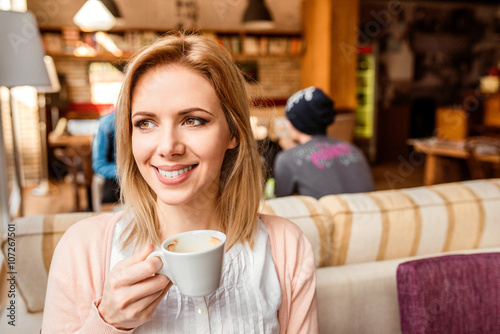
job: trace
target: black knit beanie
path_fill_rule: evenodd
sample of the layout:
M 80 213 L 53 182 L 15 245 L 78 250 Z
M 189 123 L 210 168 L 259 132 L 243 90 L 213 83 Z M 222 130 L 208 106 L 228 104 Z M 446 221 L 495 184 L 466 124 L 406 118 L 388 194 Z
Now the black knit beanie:
M 335 116 L 334 103 L 321 89 L 311 86 L 295 93 L 287 100 L 285 109 L 287 118 L 297 130 L 310 135 L 325 135 L 327 126 L 333 123 Z

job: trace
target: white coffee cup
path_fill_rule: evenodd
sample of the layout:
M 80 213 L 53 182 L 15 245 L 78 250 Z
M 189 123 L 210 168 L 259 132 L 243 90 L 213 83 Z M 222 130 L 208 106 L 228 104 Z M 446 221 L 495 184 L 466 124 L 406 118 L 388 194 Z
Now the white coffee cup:
M 219 287 L 225 250 L 226 235 L 220 231 L 210 230 L 196 230 L 181 233 L 173 236 L 165 240 L 161 246 L 161 250 L 154 251 L 147 257 L 158 256 L 163 262 L 163 267 L 157 272 L 168 277 L 178 288 L 181 293 L 187 296 L 197 297 L 209 295 L 215 291 Z

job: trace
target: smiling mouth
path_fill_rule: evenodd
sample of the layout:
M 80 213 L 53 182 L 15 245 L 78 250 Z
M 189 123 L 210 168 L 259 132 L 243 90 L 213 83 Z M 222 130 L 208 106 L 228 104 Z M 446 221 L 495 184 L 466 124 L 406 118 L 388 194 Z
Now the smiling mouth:
M 174 178 L 187 172 L 191 170 L 198 165 L 191 165 L 193 166 L 186 167 L 182 169 L 175 171 L 165 171 L 158 168 L 157 169 L 160 174 L 164 177 L 169 178 Z

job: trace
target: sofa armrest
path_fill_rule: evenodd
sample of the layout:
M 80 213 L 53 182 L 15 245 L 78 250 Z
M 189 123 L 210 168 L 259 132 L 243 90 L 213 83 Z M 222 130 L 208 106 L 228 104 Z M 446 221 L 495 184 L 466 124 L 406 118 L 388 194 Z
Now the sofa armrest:
M 320 267 L 326 264 L 328 261 L 330 245 L 330 239 L 331 231 L 328 229 L 333 226 L 330 215 L 326 209 L 314 198 L 309 196 L 288 196 L 280 198 L 271 199 L 264 202 L 261 208 L 260 212 L 267 214 L 279 216 L 288 219 L 294 223 L 300 228 L 311 244 L 314 253 L 315 263 L 316 267 Z
M 16 285 L 18 292 L 16 297 L 21 296 L 24 300 L 28 312 L 38 312 L 43 310 L 45 299 L 45 295 L 50 265 L 55 248 L 60 239 L 68 227 L 80 220 L 96 214 L 97 213 L 64 213 L 60 214 L 40 215 L 25 216 L 17 219 L 10 223 L 7 232 L 11 232 L 16 235 L 13 237 L 15 249 L 14 251 L 10 250 L 7 234 L 2 235 L 1 250 L 3 253 L 4 260 L 8 258 L 9 253 L 15 252 L 13 260 L 14 261 L 12 270 L 16 272 Z M 5 290 L 6 279 L 0 278 L 0 292 Z
M 317 268 L 317 293 L 320 328 L 320 333 L 400 333 L 400 322 L 395 273 L 401 259 L 348 265 Z

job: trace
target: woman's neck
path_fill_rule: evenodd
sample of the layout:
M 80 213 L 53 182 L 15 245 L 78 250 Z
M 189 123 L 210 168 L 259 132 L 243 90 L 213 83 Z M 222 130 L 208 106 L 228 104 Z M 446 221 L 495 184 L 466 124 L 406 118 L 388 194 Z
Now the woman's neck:
M 220 228 L 216 212 L 216 207 L 215 203 L 205 203 L 201 207 L 198 202 L 195 208 L 195 205 L 170 206 L 160 202 L 161 203 L 157 203 L 159 223 L 160 222 L 161 235 L 162 241 L 175 234 L 192 230 L 209 229 L 216 230 L 220 230 Z

